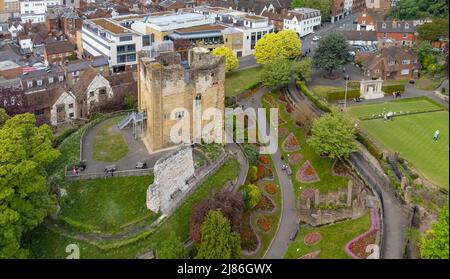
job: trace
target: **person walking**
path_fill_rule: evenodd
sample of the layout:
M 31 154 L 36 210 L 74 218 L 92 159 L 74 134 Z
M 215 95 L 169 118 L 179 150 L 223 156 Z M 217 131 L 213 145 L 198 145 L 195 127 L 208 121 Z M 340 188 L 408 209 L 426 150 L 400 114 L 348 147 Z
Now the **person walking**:
M 436 142 L 438 140 L 440 132 L 438 131 L 440 130 L 436 130 L 434 134 L 433 140 Z

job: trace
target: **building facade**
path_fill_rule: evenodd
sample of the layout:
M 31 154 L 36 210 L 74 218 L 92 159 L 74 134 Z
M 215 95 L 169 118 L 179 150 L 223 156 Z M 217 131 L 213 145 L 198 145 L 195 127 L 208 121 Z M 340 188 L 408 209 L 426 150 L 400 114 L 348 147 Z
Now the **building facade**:
M 126 67 L 132 67 L 137 65 L 137 52 L 143 49 L 142 47 L 150 45 L 148 41 L 143 40 L 143 35 L 123 26 L 111 19 L 94 19 L 90 20 L 84 20 L 82 28 L 82 49 L 93 56 L 103 56 L 107 57 L 111 68 L 116 72 L 125 70 Z
M 415 37 L 416 27 L 413 21 L 377 21 L 376 31 L 377 33 L 377 38 L 380 40 L 389 40 L 393 41 L 395 45 L 407 45 L 411 46 L 415 41 Z
M 312 33 L 315 29 L 321 25 L 321 14 L 319 10 L 307 8 L 297 8 L 290 11 L 283 15 L 284 16 L 283 29 L 287 29 L 295 31 L 299 36 L 299 37 L 303 37 L 307 35 Z
M 62 4 L 62 0 L 20 0 L 20 5 L 21 21 L 26 22 L 37 23 L 45 21 L 45 14 L 48 7 L 54 6 Z
M 175 125 L 179 125 L 180 121 L 189 132 L 188 140 L 190 143 L 199 142 L 198 133 L 194 134 L 195 127 L 198 123 L 196 116 L 202 116 L 206 110 L 213 108 L 218 109 L 222 121 L 214 117 L 217 122 L 215 132 L 221 132 L 223 137 L 224 125 L 224 93 L 225 71 L 225 58 L 211 55 L 206 48 L 193 48 L 190 53 L 188 63 L 182 65 L 180 55 L 173 51 L 161 52 L 151 57 L 147 55 L 142 55 L 139 60 L 138 105 L 140 112 L 147 115 L 146 128 L 144 135 L 144 140 L 150 152 L 166 149 L 179 145 L 171 140 L 171 132 Z M 200 120 L 202 127 L 211 121 Z

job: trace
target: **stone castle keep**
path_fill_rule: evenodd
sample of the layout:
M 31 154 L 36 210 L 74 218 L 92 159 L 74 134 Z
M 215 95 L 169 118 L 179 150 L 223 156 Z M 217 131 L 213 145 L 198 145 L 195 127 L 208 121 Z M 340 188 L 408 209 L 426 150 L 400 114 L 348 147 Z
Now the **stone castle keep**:
M 166 48 L 165 51 L 140 52 L 139 62 L 138 107 L 140 113 L 146 113 L 147 117 L 144 139 L 148 148 L 153 152 L 178 145 L 171 141 L 170 136 L 171 129 L 181 120 L 190 121 L 190 143 L 198 142 L 198 138 L 194 136 L 194 128 L 197 124 L 194 120 L 195 115 L 201 115 L 209 108 L 218 108 L 224 118 L 224 93 L 225 71 L 225 58 L 211 55 L 206 48 L 195 48 L 190 50 L 187 61 L 181 61 L 181 56 L 170 48 Z M 202 128 L 214 119 L 201 120 Z M 222 132 L 224 126 L 223 121 L 219 125 Z

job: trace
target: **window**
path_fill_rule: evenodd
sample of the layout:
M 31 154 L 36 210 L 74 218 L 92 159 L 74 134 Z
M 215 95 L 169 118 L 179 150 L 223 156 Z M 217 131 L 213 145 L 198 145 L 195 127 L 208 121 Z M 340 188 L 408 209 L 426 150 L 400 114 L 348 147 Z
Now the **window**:
M 403 38 L 407 38 L 408 36 L 408 34 L 407 33 L 403 33 Z
M 60 77 L 58 78 L 61 83 L 64 79 L 64 76 L 60 75 L 62 76 L 58 76 Z
M 74 113 L 69 113 L 69 117 L 71 118 L 74 118 Z
M 402 69 L 401 71 L 401 75 L 408 75 L 409 73 L 409 69 Z
M 382 23 L 382 28 L 385 29 L 386 27 L 386 23 Z
M 42 86 L 42 80 L 37 80 L 37 86 Z
M 391 60 L 387 63 L 391 66 L 395 64 L 395 61 L 393 60 Z
M 387 38 L 387 33 L 384 33 L 383 36 L 385 38 Z
M 142 45 L 144 46 L 148 46 L 152 45 L 150 43 L 150 36 L 148 35 L 144 35 L 142 39 L 143 41 Z
M 62 52 L 60 55 L 59 53 L 59 57 L 62 58 L 63 56 Z
M 410 64 L 410 60 L 402 60 L 402 65 L 409 65 Z
M 178 111 L 180 112 L 175 112 L 175 119 L 180 119 L 184 117 L 184 111 Z
M 407 23 L 405 23 L 405 29 L 409 29 L 409 24 Z
M 48 80 L 49 84 L 52 84 L 54 82 L 54 78 L 53 77 L 49 77 Z
M 93 97 L 94 95 L 94 91 L 90 91 L 89 94 L 90 97 Z
M 101 95 L 105 95 L 106 93 L 106 89 L 104 88 L 100 89 L 99 90 L 99 94 Z
M 125 41 L 131 41 L 132 40 L 132 36 L 122 36 L 122 38 L 121 36 L 119 40 L 122 42 Z
M 72 109 L 74 106 L 73 102 L 72 104 L 71 102 L 69 105 L 68 103 L 68 108 Z
M 36 116 L 40 116 L 44 114 L 44 111 L 40 109 L 36 110 L 34 111 L 36 112 L 34 112 Z
M 33 82 L 32 81 L 28 81 L 27 84 L 28 89 L 29 88 L 33 87 Z
M 64 105 L 58 105 L 56 111 L 57 109 L 57 113 L 63 112 L 65 109 Z
M 52 57 L 53 58 L 55 59 L 56 58 L 56 54 L 53 54 Z

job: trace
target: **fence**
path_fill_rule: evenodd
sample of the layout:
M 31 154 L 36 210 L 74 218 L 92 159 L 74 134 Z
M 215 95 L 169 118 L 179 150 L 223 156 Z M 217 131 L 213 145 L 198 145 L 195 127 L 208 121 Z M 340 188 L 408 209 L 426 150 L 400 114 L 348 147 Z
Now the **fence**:
M 115 171 L 112 173 L 100 172 L 90 173 L 68 174 L 68 171 L 66 167 L 65 172 L 65 179 L 69 181 L 72 181 L 83 180 L 100 178 L 115 177 L 119 177 L 138 176 L 142 176 L 149 175 L 153 174 L 153 168 L 143 169 L 137 169 L 127 170 Z

